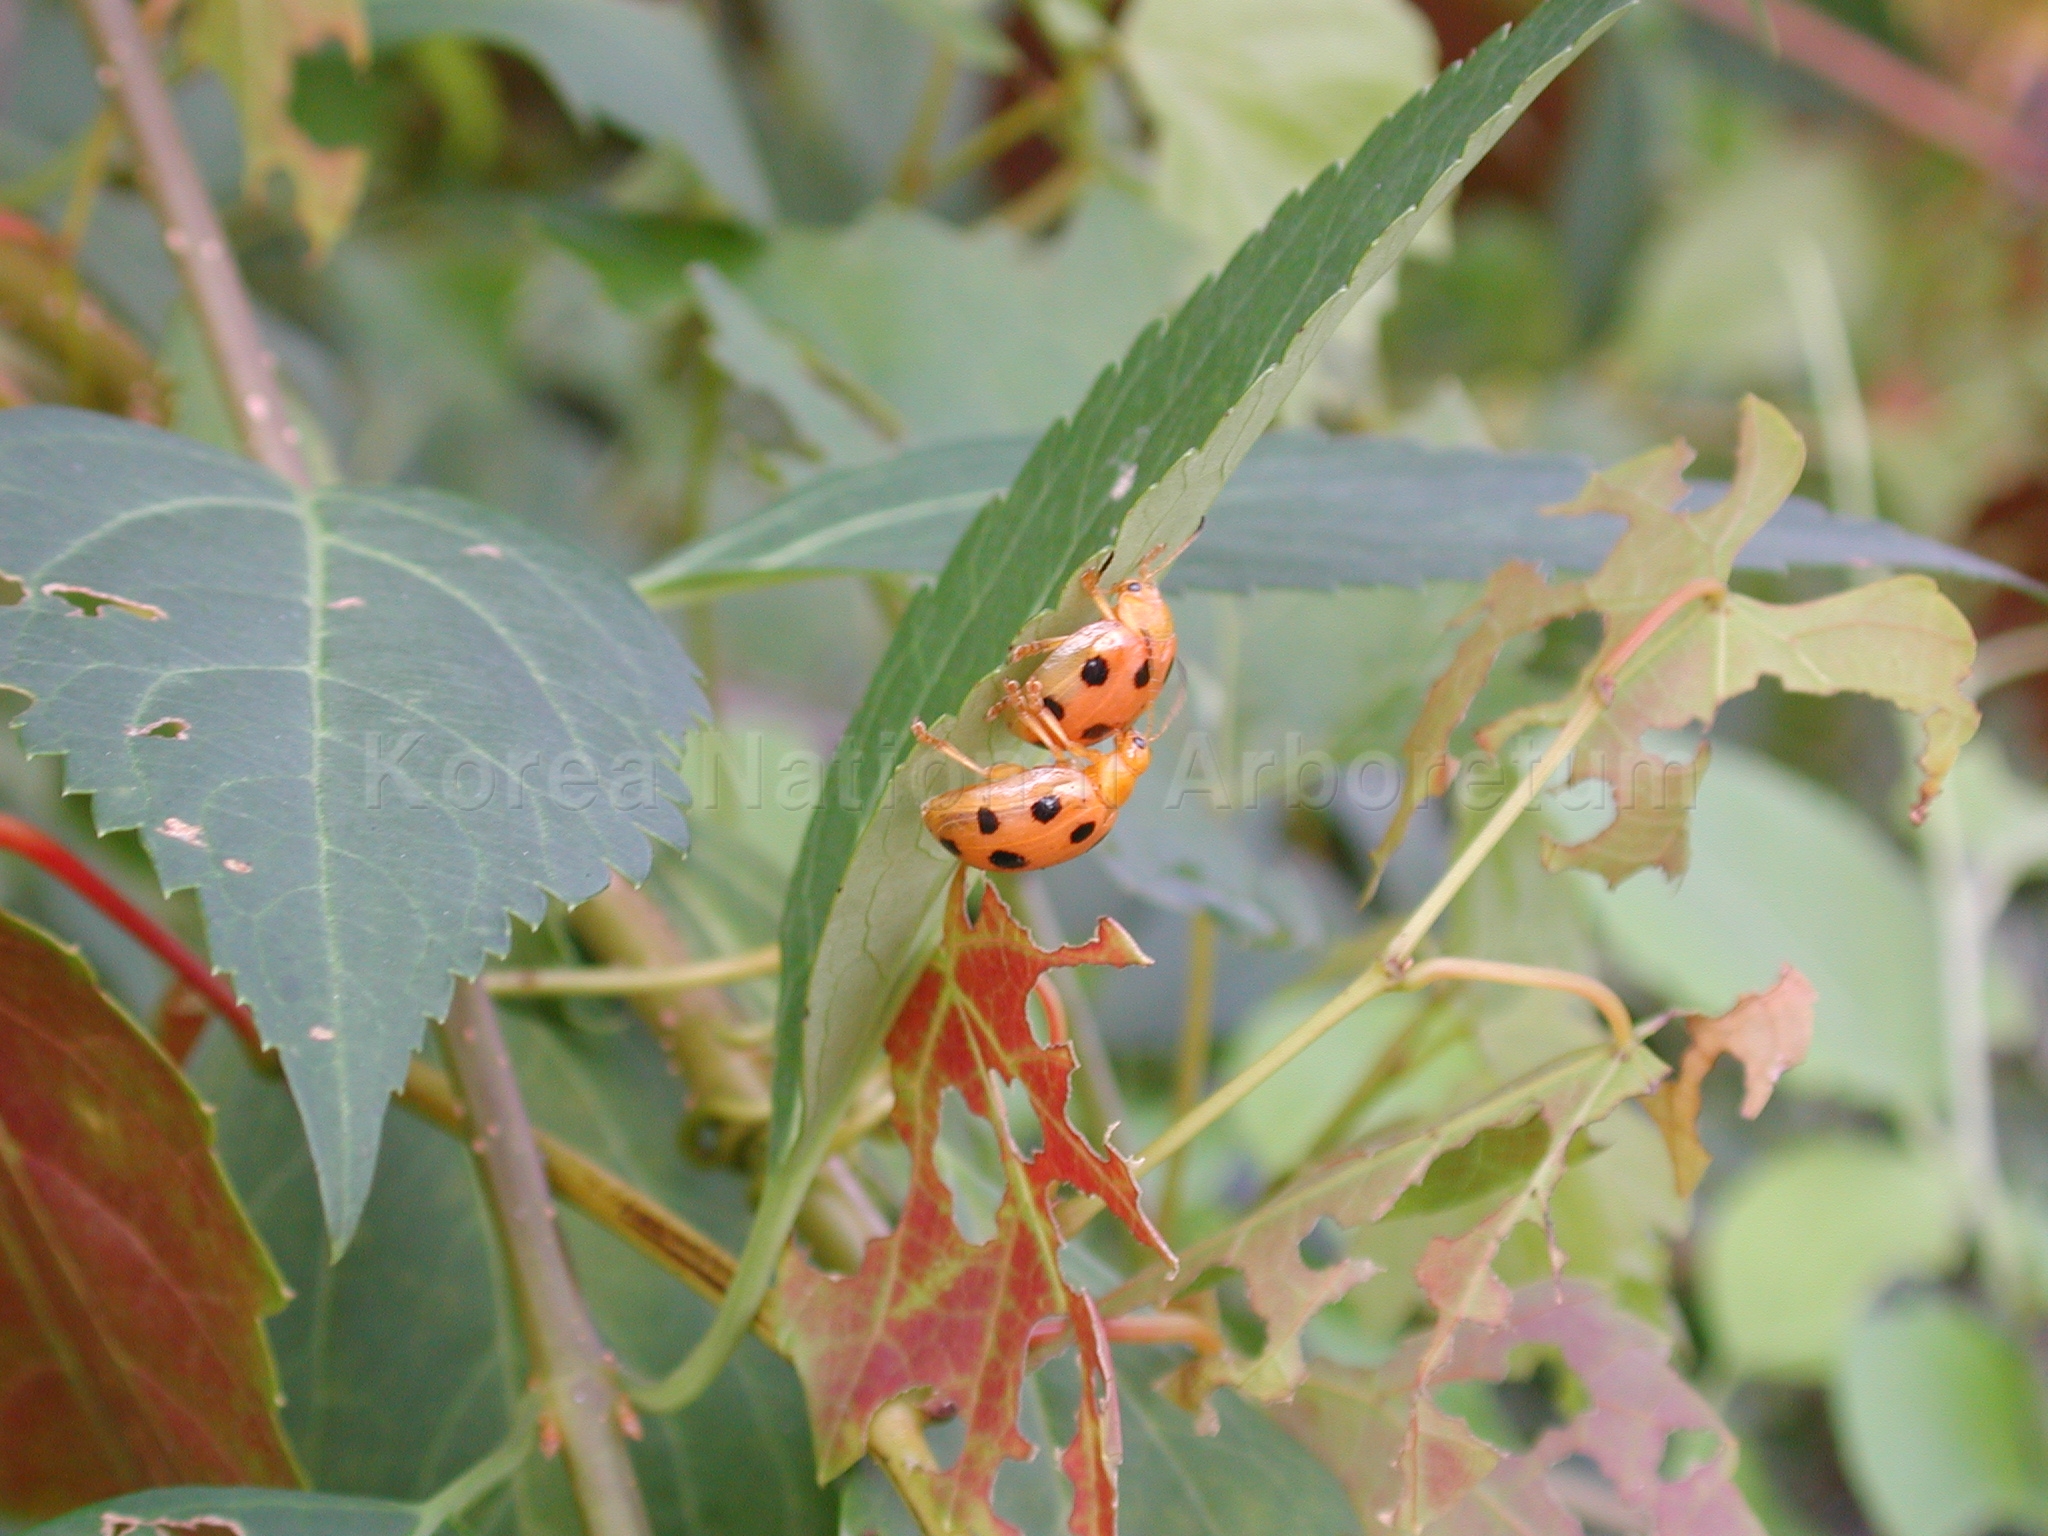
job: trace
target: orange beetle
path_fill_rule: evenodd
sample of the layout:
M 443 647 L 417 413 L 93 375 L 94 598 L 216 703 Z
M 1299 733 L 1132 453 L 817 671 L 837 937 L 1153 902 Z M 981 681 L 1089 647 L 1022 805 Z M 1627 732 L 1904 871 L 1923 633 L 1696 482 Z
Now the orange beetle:
M 1010 662 L 1049 652 L 1031 677 L 1042 696 L 1040 707 L 1069 742 L 1090 745 L 1133 724 L 1157 700 L 1175 661 L 1177 646 L 1173 617 L 1157 586 L 1157 575 L 1187 546 L 1162 559 L 1164 545 L 1148 551 L 1135 576 L 1117 585 L 1113 603 L 1099 589 L 1099 570 L 1084 571 L 1080 585 L 1104 616 L 1069 634 L 1019 645 L 1010 652 Z M 1043 741 L 1045 732 L 1027 716 L 1014 692 L 990 709 L 990 720 L 1008 710 L 1012 732 L 1027 741 Z
M 911 726 L 916 738 L 982 776 L 982 783 L 940 793 L 924 801 L 920 811 L 926 827 L 945 849 L 976 869 L 1008 871 L 1047 867 L 1072 859 L 1101 842 L 1151 759 L 1148 738 L 1130 729 L 1120 731 L 1110 751 L 1090 754 L 1061 750 L 1059 760 L 1033 767 L 1007 762 L 984 767 L 929 732 L 920 720 Z

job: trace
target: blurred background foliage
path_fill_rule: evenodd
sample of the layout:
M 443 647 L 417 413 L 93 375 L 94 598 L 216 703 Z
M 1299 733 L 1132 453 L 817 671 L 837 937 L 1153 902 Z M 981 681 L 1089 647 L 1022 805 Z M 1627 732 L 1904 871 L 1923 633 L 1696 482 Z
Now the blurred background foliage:
M 957 437 L 1041 429 L 1298 185 L 1519 6 L 1507 0 L 402 0 L 292 5 L 186 0 L 180 103 L 318 456 L 352 477 L 442 485 L 549 525 L 629 571 L 743 517 L 818 472 Z M 1727 1068 L 1708 1083 L 1709 1176 L 1688 1210 L 1644 1116 L 1627 1108 L 1561 1187 L 1554 1222 L 1571 1265 L 1679 1335 L 1687 1364 L 1743 1437 L 1745 1488 L 1774 1535 L 1961 1536 L 2048 1528 L 2048 1447 L 2041 1407 L 2048 1289 L 2048 688 L 2007 687 L 1927 828 L 1904 822 L 1899 743 L 1884 709 L 1764 692 L 1723 718 L 1683 882 L 1545 876 L 1524 828 L 1454 910 L 1458 952 L 1600 970 L 1639 1007 L 1719 1009 L 1796 963 L 1820 990 L 1815 1050 L 1759 1124 L 1739 1121 Z M 1815 450 L 1807 492 L 2048 575 L 2048 173 L 1961 160 L 1892 124 L 1882 86 L 1840 91 L 1716 6 L 1652 3 L 1537 102 L 1403 267 L 1360 309 L 1284 414 L 1287 427 L 1620 457 L 1680 434 L 1723 472 L 1743 390 L 1791 412 Z M 1469 590 L 1191 595 L 1178 605 L 1197 753 L 1172 741 L 1104 851 L 1015 892 L 1043 939 L 1114 913 L 1159 964 L 1077 982 L 1068 1000 L 1091 1044 L 1083 1111 L 1133 1145 L 1335 991 L 1369 932 L 1435 878 L 1460 811 L 1437 807 L 1362 913 L 1359 875 L 1383 822 L 1371 795 L 1282 792 L 1401 740 Z M 321 1487 L 417 1498 L 496 1440 L 513 1399 L 497 1317 L 460 1277 L 489 1247 L 458 1151 L 397 1120 L 364 1237 L 327 1273 L 301 1147 L 280 1093 L 216 1050 L 203 1068 L 229 1166 L 300 1297 L 274 1324 L 298 1451 Z M 0 5 L 0 400 L 63 400 L 139 415 L 232 447 L 198 340 L 119 141 L 102 127 L 88 50 L 58 0 Z M 658 871 L 660 897 L 707 952 L 769 941 L 815 777 L 905 598 L 896 582 L 841 579 L 725 596 L 677 614 L 718 718 L 689 748 L 696 850 Z M 1161 1196 L 1177 1239 L 1212 1229 L 1315 1151 L 1468 1096 L 1591 1030 L 1578 1002 L 1480 990 L 1382 999 L 1238 1109 Z M 543 1121 L 571 1130 L 728 1241 L 744 1222 L 743 1189 L 676 1154 L 674 1092 L 612 1007 L 577 1003 L 518 1022 Z M 832 1507 L 812 1490 L 794 1379 L 757 1349 L 677 1433 L 643 1450 L 642 1477 L 676 1530 L 831 1529 Z M 2048 156 L 2048 7 L 2039 0 L 1828 0 L 1823 12 Z M 1312 1348 L 1337 1361 L 1376 1362 L 1417 1314 L 1412 1258 L 1470 1208 L 1402 1211 L 1358 1240 L 1385 1271 L 1316 1323 Z M 600 1233 L 575 1229 L 606 1331 L 653 1367 L 701 1325 L 633 1292 Z M 138 1011 L 155 1008 L 158 975 L 59 890 L 8 867 L 6 902 L 74 937 Z M 1554 693 L 1590 639 L 1568 624 L 1509 658 L 1492 703 Z M 0 760 L 6 803 L 91 842 L 43 764 Z M 1958 589 L 1986 634 L 2035 621 L 2030 599 Z M 524 1487 L 484 1518 L 545 1524 L 559 1487 Z M 1541 1235 L 1524 1228 L 1503 1273 L 1541 1274 Z M 1125 1508 L 1161 1498 L 1134 1450 Z M 742 1015 L 769 1011 L 761 984 L 735 991 Z M 131 846 L 127 884 L 145 901 L 153 886 Z M 638 1107 L 593 1121 L 602 1093 Z

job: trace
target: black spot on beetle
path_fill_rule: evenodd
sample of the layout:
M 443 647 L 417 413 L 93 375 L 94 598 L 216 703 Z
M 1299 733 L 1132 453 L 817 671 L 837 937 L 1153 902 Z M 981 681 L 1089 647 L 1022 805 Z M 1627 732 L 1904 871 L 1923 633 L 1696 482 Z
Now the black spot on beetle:
M 987 806 L 978 808 L 977 817 L 977 824 L 980 831 L 985 835 L 992 835 L 997 831 L 999 824 L 999 819 L 995 812 Z
M 1014 870 L 1026 867 L 1028 861 L 1023 855 L 1007 850 L 998 849 L 989 853 L 989 862 L 999 869 Z
M 941 845 L 951 854 L 957 857 L 960 853 L 959 845 L 951 838 L 940 838 Z
M 1081 678 L 1088 686 L 1100 686 L 1106 683 L 1110 674 L 1109 664 L 1105 658 L 1098 655 L 1090 657 L 1083 665 L 1080 671 Z
M 1133 686 L 1141 690 L 1148 686 L 1151 679 L 1151 663 L 1149 658 L 1142 662 L 1133 677 Z
M 1083 733 L 1081 738 L 1084 743 L 1093 743 L 1110 734 L 1112 727 L 1106 723 L 1098 723 L 1087 728 Z
M 1063 720 L 1066 714 L 1064 707 L 1057 699 L 1046 697 L 1043 701 L 1045 709 L 1055 720 Z
M 1088 821 L 1076 826 L 1070 834 L 1070 843 L 1079 844 L 1084 842 L 1096 831 L 1096 822 Z
M 1035 801 L 1031 808 L 1031 814 L 1039 823 L 1050 823 L 1060 814 L 1061 802 L 1057 794 L 1048 794 Z

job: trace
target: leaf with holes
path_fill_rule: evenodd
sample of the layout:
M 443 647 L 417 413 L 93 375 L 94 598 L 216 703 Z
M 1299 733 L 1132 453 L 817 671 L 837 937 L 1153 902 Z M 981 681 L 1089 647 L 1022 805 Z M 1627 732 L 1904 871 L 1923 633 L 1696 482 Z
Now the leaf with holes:
M 1258 440 L 1212 506 L 1202 537 L 1161 579 L 1167 591 L 1331 588 L 1450 580 L 1482 582 L 1504 561 L 1520 558 L 1550 570 L 1589 572 L 1600 566 L 1626 524 L 1599 513 L 1566 520 L 1542 515 L 1544 508 L 1576 495 L 1592 471 L 1591 461 L 1572 454 L 1429 448 L 1403 439 L 1272 432 Z M 1033 446 L 1028 437 L 961 438 L 817 476 L 752 516 L 687 545 L 635 578 L 635 587 L 655 606 L 694 602 L 730 591 L 839 574 L 931 575 L 941 568 L 980 508 L 1005 492 Z M 2048 588 L 1978 555 L 1881 521 L 1838 518 L 1807 498 L 1792 496 L 1736 555 L 1737 570 L 1844 569 L 1878 566 L 1952 574 L 2048 597 Z M 1694 485 L 1692 500 L 1724 488 Z
M 292 209 L 316 253 L 327 253 L 345 232 L 366 185 L 370 156 L 360 147 L 321 148 L 296 125 L 290 111 L 297 58 L 338 42 L 358 69 L 369 63 L 369 35 L 360 0 L 196 0 L 181 30 L 182 49 L 189 63 L 210 66 L 219 73 L 234 102 L 242 132 L 244 181 L 250 196 L 265 198 L 273 175 L 283 172 L 292 188 Z
M 1116 1151 L 1098 1152 L 1073 1127 L 1065 1112 L 1074 1060 L 1071 1045 L 1039 1046 L 1026 1016 L 1025 999 L 1040 977 L 1057 966 L 1147 964 L 1123 930 L 1105 918 L 1089 944 L 1041 952 L 1014 920 L 992 886 L 984 889 L 979 917 L 968 918 L 964 869 L 949 894 L 942 947 L 910 993 L 887 1038 L 895 1092 L 893 1123 L 911 1154 L 910 1185 L 894 1233 L 869 1244 L 854 1275 L 823 1274 L 792 1253 L 781 1278 L 781 1337 L 805 1384 L 822 1479 L 838 1476 L 865 1453 L 870 1420 L 881 1407 L 907 1395 L 955 1410 L 966 1427 L 966 1445 L 952 1468 L 921 1473 L 950 1530 L 1012 1531 L 989 1503 L 1001 1464 L 1033 1454 L 1016 1421 L 1033 1329 L 1052 1318 L 1072 1322 L 1084 1380 L 1074 1441 L 1060 1461 L 1076 1491 L 1071 1529 L 1079 1536 L 1109 1536 L 1114 1530 L 1118 1435 L 1113 1370 L 1094 1302 L 1067 1282 L 1057 1259 L 1063 1241 L 1049 1202 L 1063 1184 L 1098 1197 L 1170 1266 L 1173 1257 L 1143 1212 L 1129 1166 Z M 994 1127 L 1007 1182 L 991 1239 L 976 1245 L 961 1235 L 936 1155 L 943 1097 L 950 1089 Z M 1014 1082 L 1027 1093 L 1043 1145 L 1027 1157 L 1011 1131 L 1001 1091 Z
M 0 1514 L 37 1517 L 141 1486 L 182 1482 L 293 1485 L 299 1480 L 274 1412 L 276 1379 L 260 1322 L 283 1303 L 281 1286 L 214 1158 L 207 1114 L 173 1064 L 99 991 L 80 959 L 24 923 L 0 913 Z
M 1806 978 L 1789 964 L 1782 967 L 1779 980 L 1763 993 L 1743 993 L 1728 1012 L 1715 1018 L 1691 1013 L 1685 1020 L 1690 1039 L 1676 1075 L 1647 1097 L 1646 1106 L 1662 1131 L 1671 1157 L 1679 1194 L 1692 1194 L 1711 1159 L 1697 1133 L 1702 1085 L 1709 1068 L 1725 1053 L 1743 1064 L 1745 1085 L 1741 1114 L 1751 1120 L 1761 1113 L 1782 1073 L 1804 1060 L 1812 1041 L 1816 992 Z
M 1265 1324 L 1264 1351 L 1254 1360 L 1193 1361 L 1173 1389 L 1182 1401 L 1199 1401 L 1218 1380 L 1265 1399 L 1285 1398 L 1304 1377 L 1300 1337 L 1311 1317 L 1376 1272 L 1370 1260 L 1347 1259 L 1316 1269 L 1302 1259 L 1301 1244 L 1323 1220 L 1345 1229 L 1380 1220 L 1406 1201 L 1411 1209 L 1436 1209 L 1514 1183 L 1515 1222 L 1532 1209 L 1528 1190 L 1563 1170 L 1563 1151 L 1577 1131 L 1652 1084 L 1666 1069 L 1647 1049 L 1621 1060 L 1604 1044 L 1562 1056 L 1424 1129 L 1345 1150 L 1303 1170 L 1239 1222 L 1186 1249 L 1178 1278 L 1155 1264 L 1104 1299 L 1104 1311 L 1113 1317 L 1143 1306 L 1162 1306 L 1221 1267 L 1242 1273 L 1248 1300 Z M 1547 1168 L 1553 1148 L 1558 1150 L 1557 1168 Z
M 1769 520 L 1796 485 L 1804 464 L 1804 444 L 1782 414 L 1752 395 L 1742 405 L 1736 478 L 1720 501 L 1698 512 L 1680 513 L 1691 450 L 1680 441 L 1596 475 L 1578 498 L 1549 510 L 1556 515 L 1620 514 L 1628 527 L 1594 576 L 1553 583 L 1519 560 L 1495 573 L 1473 613 L 1477 622 L 1430 693 L 1406 743 L 1404 795 L 1376 857 L 1382 868 L 1417 804 L 1446 787 L 1453 768 L 1445 748 L 1507 641 L 1574 614 L 1597 611 L 1604 623 L 1605 643 L 1587 664 L 1579 689 L 1560 701 L 1517 710 L 1479 731 L 1480 746 L 1494 752 L 1525 728 L 1561 725 L 1591 688 L 1605 706 L 1572 757 L 1568 781 L 1605 780 L 1617 810 L 1612 823 L 1582 843 L 1543 845 L 1546 866 L 1586 868 L 1614 884 L 1653 864 L 1675 878 L 1686 869 L 1689 810 L 1709 753 L 1703 741 L 1690 762 L 1668 761 L 1642 741 L 1645 732 L 1711 725 L 1720 705 L 1771 675 L 1792 692 L 1823 695 L 1860 691 L 1889 701 L 1921 720 L 1923 738 L 1916 820 L 1975 729 L 1979 714 L 1961 687 L 1976 654 L 1970 624 L 1924 575 L 1893 577 L 1804 603 L 1777 606 L 1725 590 L 1739 551 Z
M 1071 629 L 1093 608 L 1077 584 L 1081 569 L 1112 544 L 1111 576 L 1132 569 L 1153 546 L 1184 541 L 1359 295 L 1389 270 L 1417 231 L 1541 89 L 1633 2 L 1629 0 L 1551 0 L 1513 32 L 1495 37 L 1382 124 L 1357 154 L 1288 201 L 1217 277 L 1201 286 L 1169 323 L 1146 329 L 1120 364 L 1102 374 L 1074 416 L 1045 434 L 1003 499 L 982 509 L 935 584 L 911 603 L 836 750 L 784 904 L 773 1162 L 735 1284 L 712 1335 L 671 1381 L 668 1394 L 697 1392 L 746 1327 L 769 1283 L 801 1198 L 885 1032 L 928 915 L 952 865 L 924 834 L 910 780 L 932 759 L 909 751 L 913 717 L 942 726 L 969 753 L 995 741 L 983 719 L 1013 642 Z
M 1404 1444 L 1417 1417 L 1427 1420 L 1439 1434 L 1421 1520 L 1396 1527 L 1467 1536 L 1583 1536 L 1588 1529 L 1654 1530 L 1661 1536 L 1763 1536 L 1735 1485 L 1736 1441 L 1708 1403 L 1669 1366 L 1666 1340 L 1584 1283 L 1544 1281 L 1507 1297 L 1497 1326 L 1463 1323 L 1430 1380 L 1435 1385 L 1508 1382 L 1531 1349 L 1556 1357 L 1575 1379 L 1582 1408 L 1519 1451 L 1483 1441 L 1464 1420 L 1436 1405 L 1416 1381 L 1428 1343 L 1417 1339 L 1376 1372 L 1322 1365 L 1278 1417 L 1345 1482 L 1365 1529 L 1384 1529 L 1413 1490 L 1404 1487 Z
M 22 1536 L 415 1536 L 421 1514 L 415 1506 L 321 1493 L 244 1488 L 175 1487 L 137 1492 L 72 1512 L 26 1532 Z
M 140 828 L 166 890 L 197 888 L 216 966 L 232 974 L 266 1041 L 277 1049 L 306 1124 L 332 1234 L 345 1242 L 369 1187 L 384 1110 L 427 1021 L 445 1012 L 454 982 L 509 945 L 508 911 L 536 923 L 550 894 L 573 903 L 604 889 L 611 870 L 644 876 L 651 837 L 684 843 L 675 742 L 703 707 L 687 657 L 627 588 L 571 548 L 456 499 L 418 490 L 338 488 L 299 494 L 265 470 L 166 433 L 85 413 L 37 407 L 0 414 L 0 564 L 28 594 L 0 612 L 0 684 L 33 697 L 18 726 L 30 753 L 64 753 L 67 789 L 90 794 L 99 830 Z

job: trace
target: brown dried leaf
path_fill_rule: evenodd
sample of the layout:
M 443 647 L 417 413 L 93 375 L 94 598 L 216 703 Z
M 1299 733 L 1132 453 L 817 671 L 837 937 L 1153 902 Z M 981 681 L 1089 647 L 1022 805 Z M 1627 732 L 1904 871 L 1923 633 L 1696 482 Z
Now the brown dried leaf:
M 1697 1186 L 1711 1160 L 1696 1131 L 1702 1087 L 1707 1072 L 1724 1053 L 1742 1062 L 1746 1087 L 1740 1113 L 1753 1120 L 1766 1105 L 1781 1074 L 1804 1060 L 1812 1040 L 1816 992 L 1806 978 L 1788 963 L 1769 990 L 1741 995 L 1728 1012 L 1715 1018 L 1692 1013 L 1685 1020 L 1691 1038 L 1676 1075 L 1646 1098 L 1646 1107 L 1663 1132 L 1672 1161 L 1679 1194 L 1688 1196 Z
M 325 256 L 346 229 L 365 188 L 369 162 L 368 152 L 355 148 L 322 149 L 300 130 L 290 115 L 296 59 L 330 42 L 339 42 L 358 69 L 369 64 L 370 38 L 360 0 L 195 0 L 182 31 L 183 52 L 189 63 L 211 66 L 219 73 L 235 104 L 242 132 L 246 190 L 253 198 L 266 199 L 272 175 L 283 171 L 291 185 L 293 210 L 317 257 Z
M 1251 1395 L 1268 1400 L 1285 1398 L 1303 1378 L 1300 1333 L 1316 1313 L 1376 1272 L 1369 1260 L 1349 1258 L 1317 1270 L 1301 1259 L 1301 1242 L 1324 1219 L 1346 1229 L 1382 1219 L 1442 1154 L 1464 1147 L 1490 1127 L 1514 1125 L 1539 1113 L 1546 1138 L 1538 1175 L 1554 1183 L 1573 1135 L 1625 1100 L 1642 1093 L 1667 1070 L 1646 1048 L 1621 1058 L 1605 1043 L 1561 1057 L 1422 1130 L 1344 1151 L 1304 1170 L 1241 1221 L 1185 1251 L 1178 1277 L 1155 1264 L 1104 1299 L 1104 1310 L 1114 1316 L 1145 1306 L 1162 1306 L 1218 1267 L 1242 1272 L 1248 1301 L 1267 1326 L 1264 1352 L 1254 1361 L 1220 1358 L 1201 1365 L 1202 1379 L 1175 1381 L 1174 1390 L 1189 1398 L 1222 1380 Z M 1436 1255 L 1434 1277 L 1448 1299 L 1453 1287 L 1472 1287 L 1475 1300 L 1457 1309 L 1440 1300 L 1439 1310 L 1470 1311 L 1490 1294 L 1466 1254 Z M 1525 1215 L 1538 1209 L 1549 1184 L 1532 1197 L 1525 1183 L 1495 1215 L 1503 1224 L 1477 1263 L 1489 1281 L 1492 1250 Z
M 1804 464 L 1804 445 L 1780 412 L 1752 396 L 1743 401 L 1736 476 L 1721 501 L 1697 512 L 1679 513 L 1691 450 L 1679 442 L 1595 475 L 1577 499 L 1546 511 L 1554 515 L 1619 514 L 1628 525 L 1597 574 L 1554 584 L 1519 562 L 1496 571 L 1474 612 L 1479 621 L 1428 695 L 1404 750 L 1409 769 L 1400 806 L 1375 858 L 1381 868 L 1418 805 L 1449 779 L 1448 743 L 1508 640 L 1575 613 L 1598 612 L 1605 641 L 1568 698 L 1513 712 L 1476 733 L 1482 747 L 1495 752 L 1526 728 L 1561 725 L 1591 688 L 1607 705 L 1573 754 L 1567 779 L 1606 781 L 1617 809 L 1613 823 L 1581 845 L 1544 847 L 1548 866 L 1589 868 L 1613 883 L 1655 865 L 1674 878 L 1687 867 L 1686 827 L 1693 789 L 1708 760 L 1704 743 L 1689 763 L 1672 763 L 1643 744 L 1645 732 L 1711 725 L 1721 704 L 1773 675 L 1790 691 L 1821 695 L 1858 691 L 1888 700 L 1922 720 L 1924 741 L 1916 817 L 1936 792 L 1977 723 L 1977 710 L 1960 688 L 1974 659 L 1975 641 L 1967 621 L 1925 576 L 1897 576 L 1802 604 L 1779 606 L 1724 592 L 1736 555 L 1793 491 Z M 1641 643 L 1637 632 L 1678 596 L 1686 598 Z

